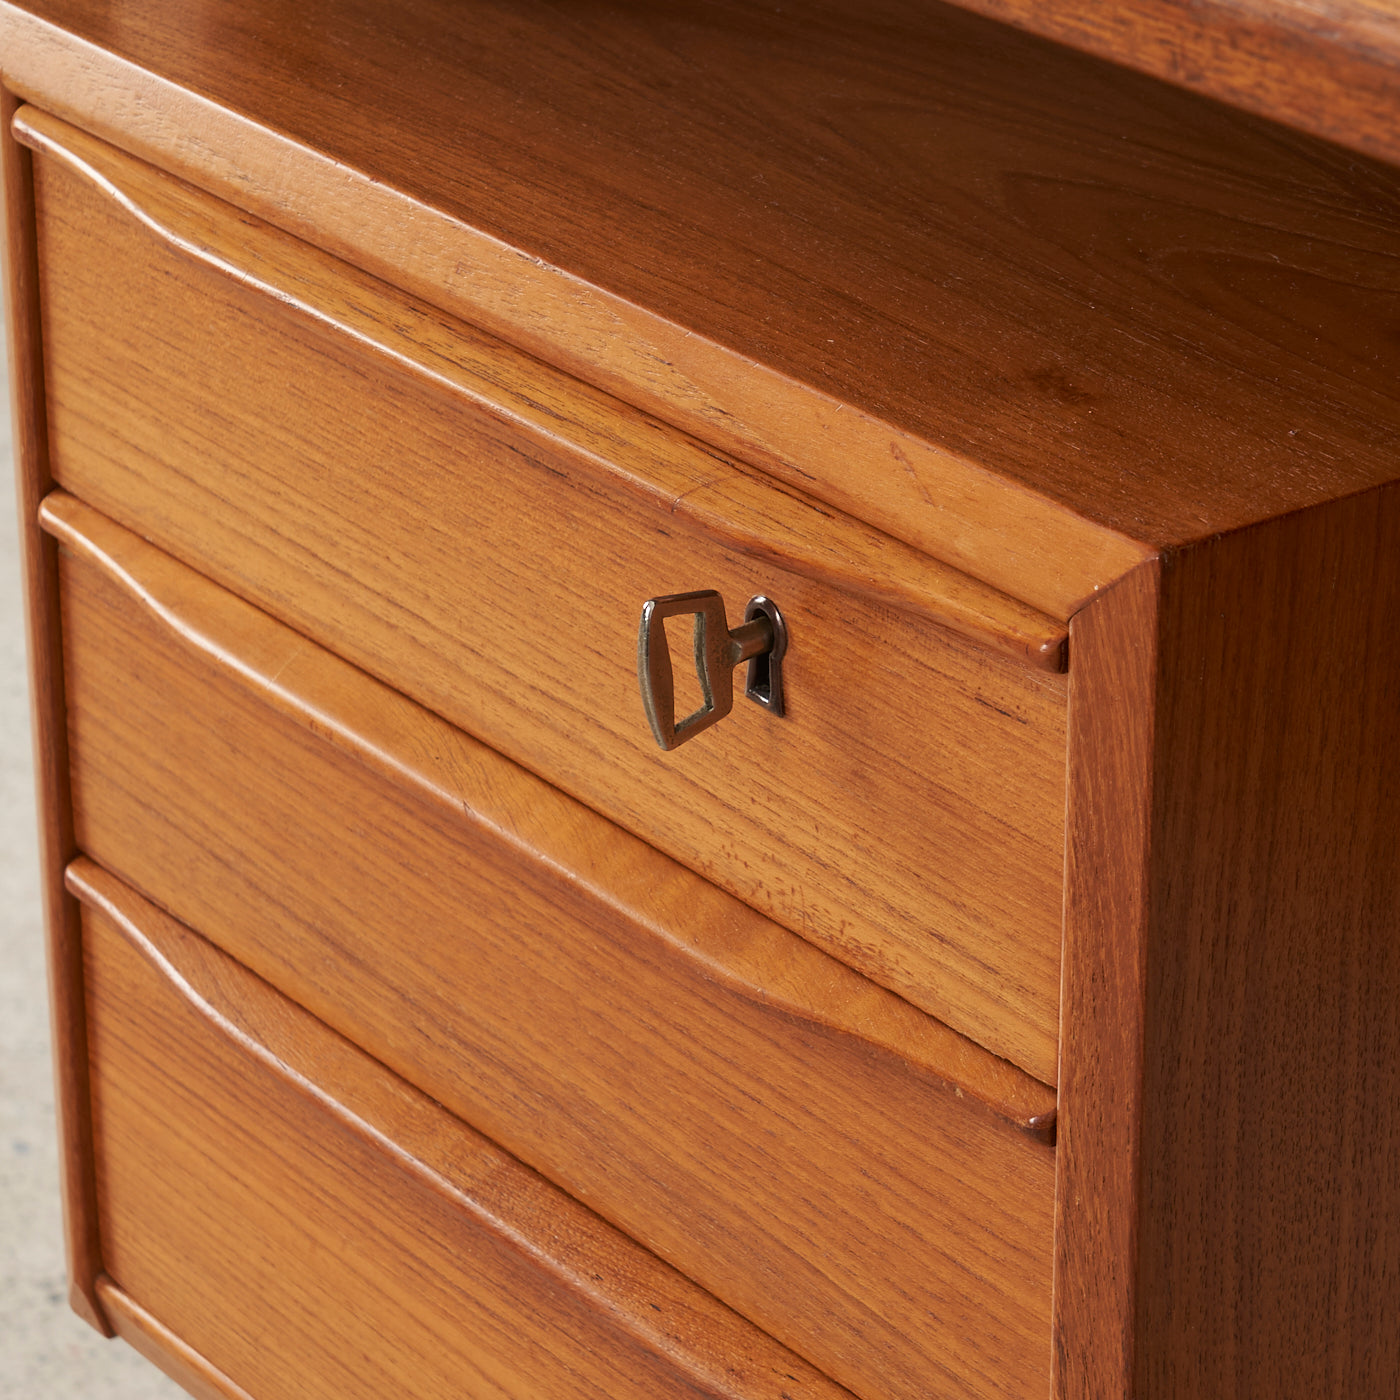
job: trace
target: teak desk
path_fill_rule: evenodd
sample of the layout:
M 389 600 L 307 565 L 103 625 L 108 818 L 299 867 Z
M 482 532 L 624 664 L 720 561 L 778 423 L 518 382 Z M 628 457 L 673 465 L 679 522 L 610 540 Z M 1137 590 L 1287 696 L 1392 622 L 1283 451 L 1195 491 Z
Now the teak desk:
M 986 16 L 921 0 L 471 0 L 32 0 L 0 4 L 7 245 L 73 1305 L 202 1395 L 277 1400 L 1036 1397 L 1063 1400 L 1379 1400 L 1400 1395 L 1400 177 L 1400 19 L 1387 4 L 982 3 Z

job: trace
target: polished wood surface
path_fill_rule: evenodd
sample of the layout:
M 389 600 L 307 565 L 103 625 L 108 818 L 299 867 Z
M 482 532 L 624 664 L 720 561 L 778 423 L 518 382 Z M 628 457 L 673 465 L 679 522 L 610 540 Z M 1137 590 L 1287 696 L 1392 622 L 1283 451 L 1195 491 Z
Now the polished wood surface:
M 818 182 L 815 209 L 786 209 L 753 146 L 777 115 L 765 109 L 776 73 L 802 73 L 781 51 L 764 58 L 758 110 L 749 112 L 742 54 L 749 32 L 716 57 L 676 53 L 644 26 L 665 11 L 632 7 L 643 26 L 630 38 L 625 23 L 590 54 L 602 15 L 570 16 L 526 12 L 442 5 L 311 17 L 299 37 L 313 41 L 321 23 L 373 52 L 447 59 L 437 76 L 417 74 L 439 98 L 464 109 L 430 119 L 444 145 L 402 161 L 398 138 L 381 149 L 394 168 L 372 176 L 350 152 L 335 153 L 308 132 L 288 143 L 302 113 L 251 115 L 172 77 L 151 51 L 131 62 L 119 33 L 138 39 L 146 25 L 134 10 L 109 32 L 98 15 L 94 44 L 14 5 L 0 4 L 6 83 L 32 100 L 575 372 L 797 486 L 820 489 L 834 504 L 1059 617 L 1144 553 L 1131 541 L 984 469 L 977 458 L 771 363 L 763 345 L 730 345 L 718 323 L 733 317 L 841 375 L 854 372 L 878 397 L 905 380 L 914 415 L 944 423 L 939 386 L 956 387 L 903 309 L 912 287 L 926 286 L 927 247 L 900 258 L 870 218 L 881 203 L 854 197 L 848 184 L 872 151 L 863 133 L 831 186 Z M 505 110 L 534 110 L 561 133 L 596 129 L 599 88 L 584 71 L 601 60 L 598 78 L 622 105 L 622 149 L 565 150 L 516 182 L 500 164 L 536 161 L 535 135 L 488 129 Z M 606 269 L 642 272 L 645 288 L 600 283 L 542 247 L 520 246 L 489 214 L 504 173 L 513 207 L 548 238 L 562 233 Z M 373 116 L 365 98 L 387 69 L 372 62 L 368 70 L 330 80 L 360 88 L 362 98 L 329 124 L 343 134 L 427 133 L 409 108 L 425 94 L 416 81 Z M 253 58 L 257 90 L 303 103 L 310 78 L 339 57 L 297 53 L 277 44 Z M 820 251 L 847 307 L 834 320 L 801 285 L 803 247 Z M 478 65 L 494 49 L 545 83 L 518 102 Z M 653 304 L 646 291 L 671 287 L 685 302 L 698 272 L 697 303 L 719 320 L 711 330 Z M 868 267 L 881 308 L 869 328 L 890 353 L 875 357 L 861 340 L 868 293 L 851 294 L 849 268 Z M 671 161 L 665 135 L 692 126 L 685 109 L 696 98 L 718 105 L 685 137 L 683 159 Z M 672 109 L 650 103 L 639 75 L 658 69 L 662 91 L 685 97 Z M 610 173 L 639 159 L 646 186 L 635 200 Z M 717 150 L 739 157 L 735 180 L 706 180 Z M 658 239 L 651 253 L 623 245 L 633 216 Z M 672 188 L 693 181 L 679 225 L 662 208 Z M 833 159 L 819 133 L 818 148 L 796 174 L 799 185 Z M 180 50 L 190 24 L 185 10 L 164 37 Z M 296 73 L 289 88 L 271 78 L 287 59 Z M 719 258 L 715 278 L 704 273 L 705 247 Z M 937 92 L 939 79 L 915 73 L 914 85 Z M 590 213 L 611 231 L 600 239 L 588 231 Z M 785 325 L 801 306 L 817 323 Z M 213 10 L 197 26 L 215 43 Z M 557 79 L 546 74 L 545 54 L 562 63 Z M 224 75 L 243 67 L 231 55 L 217 66 Z M 552 87 L 567 107 L 551 117 Z M 870 80 L 864 63 L 852 75 L 863 88 Z
M 450 815 L 449 831 L 475 829 L 495 862 L 538 858 L 564 887 L 581 889 L 649 937 L 761 1005 L 894 1054 L 1034 1138 L 1053 1142 L 1054 1091 L 763 917 L 397 692 L 291 630 L 63 492 L 54 492 L 40 505 L 39 522 L 62 546 L 60 566 L 70 580 L 64 596 L 66 669 L 81 692 L 69 701 L 69 732 L 116 723 L 113 692 L 85 677 L 106 657 L 106 682 L 125 674 L 124 695 L 137 686 L 142 698 L 123 704 L 124 744 L 151 751 L 150 782 L 163 778 L 156 760 L 174 728 L 183 726 L 193 744 L 208 743 L 219 729 L 207 716 L 217 696 L 253 717 L 241 739 L 226 743 L 234 762 L 254 776 L 267 769 L 246 759 L 253 746 L 280 742 L 286 749 L 292 729 L 304 730 L 327 788 L 342 774 L 357 788 L 376 779 L 403 802 L 400 818 L 424 825 Z M 186 713 L 145 666 L 163 667 L 191 688 Z M 188 787 L 180 802 L 208 808 L 218 784 Z M 81 846 L 91 847 L 90 804 L 74 798 Z M 316 805 L 298 780 L 287 780 L 305 820 Z M 90 749 L 84 742 L 72 781 L 87 787 Z M 295 826 L 283 819 L 269 824 L 272 841 L 286 840 Z M 214 812 L 198 818 L 202 826 L 234 814 Z M 406 844 L 434 839 L 427 826 Z M 170 712 L 169 727 L 153 717 L 156 708 Z M 293 728 L 262 734 L 282 718 Z M 142 650 L 147 662 L 136 663 L 126 647 Z
M 161 1369 L 197 1400 L 256 1400 L 214 1367 L 104 1275 L 97 1278 L 97 1294 L 116 1334 Z
M 1136 573 L 1075 620 L 1073 639 L 1070 829 L 1058 1196 L 1057 1343 L 1060 1394 L 1296 1400 L 1393 1394 L 1400 1375 L 1400 1037 L 1400 747 L 1400 664 L 1392 629 L 1400 608 L 1400 488 L 1392 486 L 1205 544 Z
M 82 838 L 252 968 L 136 904 L 251 1039 L 227 1038 L 100 917 L 96 965 L 132 978 L 91 987 L 97 1091 L 103 1160 L 100 1251 L 74 1216 L 74 1262 L 123 1328 L 215 1388 L 223 1375 L 265 1400 L 287 1383 L 255 1341 L 268 1318 L 313 1337 L 295 1348 L 330 1394 L 365 1340 L 318 1284 L 403 1300 L 390 1345 L 419 1376 L 399 1387 L 360 1365 L 348 1385 L 432 1396 L 455 1314 L 423 1280 L 460 1279 L 525 1392 L 667 1393 L 785 1341 L 863 1400 L 1006 1391 L 1063 1400 L 1365 1400 L 1400 1393 L 1400 910 L 1400 660 L 1392 639 L 1400 602 L 1400 166 L 1392 76 L 1396 15 L 1376 0 L 1158 2 L 680 1 L 449 0 L 0 0 L 0 71 L 36 160 L 8 166 L 30 511 L 64 540 Z M 749 707 L 668 759 L 652 751 L 630 675 L 640 598 L 701 587 L 774 594 L 793 625 L 788 721 Z M 546 1200 L 522 1234 L 549 1246 L 493 1276 L 472 1270 L 440 1226 L 467 1117 L 503 1139 L 507 1205 Z M 33 604 L 51 746 L 45 819 L 69 848 L 51 563 Z M 562 1219 L 648 1274 L 642 1288 L 571 1272 L 558 1325 L 523 1299 L 558 1271 Z M 679 1288 L 702 1319 L 678 1348 L 642 1297 Z M 970 13 L 979 7 L 1167 76 L 1168 84 Z M 57 926 L 60 1015 L 81 1003 L 72 923 Z M 168 1138 L 215 1199 L 160 1189 Z M 246 1212 L 279 1248 L 264 1256 L 206 1221 Z M 383 1108 L 375 1141 L 306 1089 Z M 244 1266 L 283 1251 L 300 1267 L 286 1296 Z M 420 1259 L 412 1285 L 377 1286 L 362 1258 Z M 1190 84 L 1359 147 L 1356 152 L 1183 90 Z M 204 1077 L 189 1112 L 168 1087 L 174 1066 Z M 62 1073 L 70 1124 L 86 1122 L 85 1086 Z M 524 1373 L 579 1345 L 568 1380 Z M 307 1178 L 350 1195 L 332 1224 Z M 1053 1095 L 1055 1146 L 1024 1131 Z
M 933 1376 L 958 1395 L 1040 1396 L 1049 1362 L 1053 1151 L 1028 1135 L 1053 1119 L 1053 1094 L 415 706 L 72 501 L 52 499 L 44 519 L 60 535 L 76 818 L 84 851 L 842 1383 L 889 1397 L 923 1397 Z
M 19 528 L 25 602 L 43 902 L 64 1221 L 64 1239 L 70 1302 L 75 1310 L 101 1332 L 110 1332 L 94 1287 L 100 1265 L 93 1184 L 82 985 L 82 958 L 77 909 L 63 887 L 63 869 L 75 853 L 70 800 L 55 550 L 38 525 L 38 504 L 51 487 L 45 426 L 38 269 L 34 239 L 31 155 L 13 141 L 9 128 L 16 104 L 10 93 L 0 92 L 0 167 L 5 209 L 4 277 Z
M 1072 5 L 1050 5 L 1031 0 L 957 0 L 967 8 L 1392 162 L 1400 160 L 1400 10 L 1389 0 L 1196 0 L 1188 5 L 1163 0 L 1078 0 Z
M 212 1366 L 262 1400 L 343 1400 L 411 1394 L 424 1400 L 705 1397 L 834 1400 L 845 1393 L 205 942 L 141 900 L 90 861 L 70 869 L 70 885 L 82 899 L 104 1260 L 113 1282 Z
M 1062 1087 L 1073 1106 L 1073 1128 L 1065 1124 L 1057 1139 L 1054 1389 L 1056 1400 L 1133 1395 L 1137 1371 L 1136 1303 L 1142 1130 L 1145 1116 L 1157 1106 L 1145 1104 L 1142 1085 L 1141 1001 L 1146 951 L 1139 933 L 1148 903 L 1157 648 L 1155 607 L 1161 563 L 1154 560 L 1127 577 L 1075 621 L 1077 665 L 1072 708 L 1071 788 L 1067 850 Z
M 560 414 L 547 434 L 523 417 L 458 394 L 444 373 L 430 377 L 359 338 L 169 245 L 84 175 L 44 156 L 36 167 L 51 457 L 56 480 L 107 513 L 396 687 L 1046 1083 L 1056 1077 L 1065 767 L 1063 677 L 1011 663 L 917 617 L 780 566 L 746 557 L 647 512 L 571 438 Z M 659 752 L 646 723 L 636 681 L 636 629 L 643 599 L 700 587 L 719 588 L 736 618 L 749 595 L 771 596 L 788 622 L 784 719 L 742 701 L 720 726 L 670 755 Z M 201 205 L 222 263 L 256 272 L 275 262 L 287 242 L 205 199 Z M 376 329 L 413 326 L 413 311 L 372 301 L 342 266 L 293 246 Z M 648 439 L 613 450 L 646 453 Z
M 21 56 L 9 80 L 57 111 L 114 137 L 543 354 L 1042 609 L 1063 617 L 1149 552 L 1389 480 L 1397 442 L 1397 350 L 1386 329 L 1396 293 L 1397 175 L 1392 169 L 926 0 L 804 5 L 800 21 L 739 3 L 620 7 L 581 15 L 540 0 L 398 6 L 323 0 L 284 23 L 279 3 L 186 6 L 35 3 L 89 43 L 64 42 L 36 21 L 10 20 Z M 191 103 L 100 58 L 105 48 L 213 100 Z M 386 55 L 414 56 L 410 83 Z M 724 369 L 707 367 L 711 345 L 727 347 Z M 113 87 L 141 95 L 113 106 Z
M 546 438 L 586 460 L 598 485 L 634 500 L 658 527 L 686 529 L 738 554 L 811 577 L 870 602 L 913 612 L 991 650 L 1051 672 L 1064 670 L 1065 625 L 805 494 L 770 479 L 468 326 L 453 322 L 267 228 L 257 238 L 256 223 L 38 109 L 22 109 L 13 129 L 23 144 L 48 153 L 114 198 L 162 241 L 327 325 L 536 439 Z

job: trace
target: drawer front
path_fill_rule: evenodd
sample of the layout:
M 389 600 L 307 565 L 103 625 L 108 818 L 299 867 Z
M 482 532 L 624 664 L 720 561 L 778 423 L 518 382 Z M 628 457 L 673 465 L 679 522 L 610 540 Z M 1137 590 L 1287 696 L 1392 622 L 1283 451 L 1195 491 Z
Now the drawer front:
M 656 1397 L 837 1400 L 845 1393 L 196 936 L 144 902 L 91 862 L 79 861 L 68 878 L 82 902 L 97 1187 L 103 1265 L 121 1291 L 256 1400 L 540 1400 L 652 1400 Z
M 82 155 L 40 155 L 36 171 L 51 458 L 59 482 L 164 547 L 432 708 L 749 903 L 1049 1083 L 1056 1076 L 1065 753 L 1065 679 L 975 645 L 882 595 L 878 561 L 853 571 L 841 542 L 856 538 L 828 512 L 810 510 L 814 555 L 796 570 L 789 553 L 762 561 L 763 533 L 677 523 L 704 485 L 656 510 L 631 488 L 652 467 L 732 480 L 733 470 L 690 441 L 400 297 L 291 239 L 90 142 Z M 755 592 L 772 596 L 790 623 L 784 720 L 740 700 L 724 724 L 667 756 L 651 740 L 636 687 L 636 626 L 645 597 L 708 587 L 722 590 L 733 616 Z
M 1054 1152 L 1034 1131 L 1054 1105 L 1049 1090 L 449 726 L 71 499 L 50 502 L 45 518 L 59 537 L 75 818 L 82 849 L 852 1390 L 869 1397 L 961 1396 L 1040 1396 L 1048 1377 Z

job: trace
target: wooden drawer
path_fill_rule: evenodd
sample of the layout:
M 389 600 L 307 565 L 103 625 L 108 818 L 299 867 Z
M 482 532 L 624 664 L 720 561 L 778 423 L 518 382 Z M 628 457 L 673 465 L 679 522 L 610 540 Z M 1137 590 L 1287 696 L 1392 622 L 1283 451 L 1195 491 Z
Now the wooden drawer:
M 702 1397 L 833 1400 L 845 1393 L 201 939 L 146 903 L 90 861 L 78 861 L 68 878 L 82 902 L 97 1185 L 104 1264 L 115 1285 L 205 1362 L 258 1400 L 381 1400 L 387 1396 L 429 1400 Z
M 34 146 L 49 442 L 57 481 L 145 536 L 478 736 L 719 885 L 1049 1084 L 1056 1079 L 1066 731 L 1062 625 L 720 455 L 325 256 L 30 109 L 16 128 Z M 774 597 L 789 620 L 788 717 L 780 721 L 741 700 L 725 725 L 670 755 L 658 753 L 643 719 L 635 675 L 637 617 L 646 596 L 719 587 L 733 615 L 754 592 Z
M 325 1212 L 281 1176 L 281 1152 L 213 1161 L 181 1148 L 192 1179 L 265 1180 L 311 1233 L 266 1211 L 304 1287 L 263 1301 L 259 1245 L 205 1238 L 177 1195 L 126 1176 L 205 1023 L 169 1048 L 175 1018 L 93 965 L 100 1175 L 94 1173 L 80 915 L 63 884 L 75 852 L 68 719 L 79 748 L 80 818 L 172 899 L 226 911 L 220 936 L 334 1003 L 367 1047 L 522 1138 L 532 1120 L 556 1129 L 555 1171 L 782 1319 L 855 1294 L 879 1253 L 885 1299 L 832 1366 L 871 1400 L 897 1350 L 877 1334 L 917 1285 L 932 1299 L 922 1396 L 972 1385 L 1051 1273 L 1025 1241 L 1024 1302 L 1008 1284 L 1020 1266 L 993 1255 L 984 1223 L 1043 1208 L 1045 1179 L 949 1139 L 981 1117 L 971 1068 L 939 1069 L 952 1042 L 855 980 L 856 964 L 1049 1080 L 1057 1052 L 1053 1275 L 1049 1344 L 1026 1352 L 1025 1385 L 1070 1400 L 1343 1400 L 1400 1394 L 1400 17 L 1369 4 L 1162 5 L 966 0 L 1086 43 L 1123 70 L 926 0 L 565 5 L 553 0 L 0 0 L 0 137 L 28 101 L 416 295 L 422 304 L 34 115 L 3 143 L 9 308 L 40 767 L 45 882 L 74 1303 L 97 1325 L 158 1335 L 133 1293 L 142 1254 L 118 1222 L 149 1220 L 144 1302 L 216 1348 L 224 1312 L 239 1348 L 299 1309 L 335 1383 L 385 1250 L 421 1262 L 417 1228 L 388 1237 L 350 1173 L 332 1266 L 316 1259 Z M 168 652 L 139 626 L 133 694 L 171 736 L 123 746 L 96 679 L 64 705 L 58 547 L 38 529 L 53 464 L 70 484 L 300 634 L 258 665 L 236 636 Z M 743 713 L 663 761 L 651 753 L 631 689 L 632 620 L 641 594 L 709 584 L 776 595 L 792 621 L 791 720 Z M 596 1390 L 665 1392 L 630 1343 L 667 1314 L 620 1302 L 599 1334 Z M 436 1364 L 461 1333 L 415 1275 L 387 1344 Z M 1062 629 L 819 505 L 804 491 L 1061 618 L 1071 630 L 1068 708 L 1046 660 Z M 313 688 L 308 637 L 386 685 L 403 678 L 409 710 Z M 460 323 L 484 329 L 763 468 L 794 495 Z M 296 1136 L 293 1167 L 351 1162 L 342 1113 Z M 943 1295 L 935 1253 L 909 1264 L 912 1227 L 936 1219 L 946 1253 L 980 1283 Z M 1163 72 L 1352 143 L 1351 150 L 1141 76 Z M 411 705 L 474 729 L 540 782 L 508 779 Z M 222 1061 L 206 1088 L 233 1105 L 267 1062 Z M 162 1303 L 158 1254 L 170 1219 L 179 1292 Z M 531 1334 L 509 1273 L 490 1312 Z M 804 1291 L 794 1263 L 823 1249 L 827 1292 Z
M 83 850 L 842 1383 L 870 1399 L 926 1397 L 933 1376 L 945 1395 L 1040 1397 L 1048 1367 L 1054 1150 L 1045 1142 L 1054 1107 L 1051 1091 L 400 696 L 67 496 L 45 503 L 45 526 L 59 538 L 75 828 Z

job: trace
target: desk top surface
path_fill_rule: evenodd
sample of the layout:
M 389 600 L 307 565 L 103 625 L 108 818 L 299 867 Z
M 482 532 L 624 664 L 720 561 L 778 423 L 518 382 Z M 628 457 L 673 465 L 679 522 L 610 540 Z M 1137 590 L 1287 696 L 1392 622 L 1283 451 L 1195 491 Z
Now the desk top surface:
M 1146 554 L 1372 486 L 1395 475 L 1400 422 L 1400 170 L 983 18 L 922 0 L 816 0 L 795 23 L 786 6 L 722 0 L 610 3 L 599 0 L 425 0 L 410 7 L 376 0 L 31 1 L 0 5 L 0 33 L 17 25 L 137 64 L 270 132 L 291 169 L 310 152 L 360 174 L 364 191 L 392 189 L 411 222 L 394 236 L 407 266 L 441 221 L 514 251 L 537 279 L 558 276 L 578 306 L 598 290 L 614 320 L 587 327 L 599 359 L 616 358 L 613 336 L 647 342 L 648 355 L 603 382 L 690 428 L 1060 617 Z M 259 203 L 257 171 L 232 169 L 221 167 L 235 198 L 338 251 L 355 246 L 349 216 L 291 207 L 294 178 Z M 574 370 L 589 357 L 569 314 L 522 303 L 485 311 L 482 320 Z M 5 72 L 19 90 L 123 140 L 104 79 L 81 100 L 32 75 L 10 54 Z M 159 138 L 127 147 L 199 179 L 201 133 L 178 122 L 178 103 Z M 767 377 L 764 396 L 704 376 L 685 345 Z M 828 462 L 816 441 L 842 411 L 872 431 Z M 475 316 L 472 286 L 452 285 L 440 304 Z M 1332 7 L 1371 13 L 1387 34 L 1391 6 Z
M 1196 0 L 1187 6 L 1176 0 L 1077 0 L 1073 5 L 1036 0 L 959 0 L 965 7 L 1390 161 L 1400 160 L 1400 6 L 1393 0 Z

